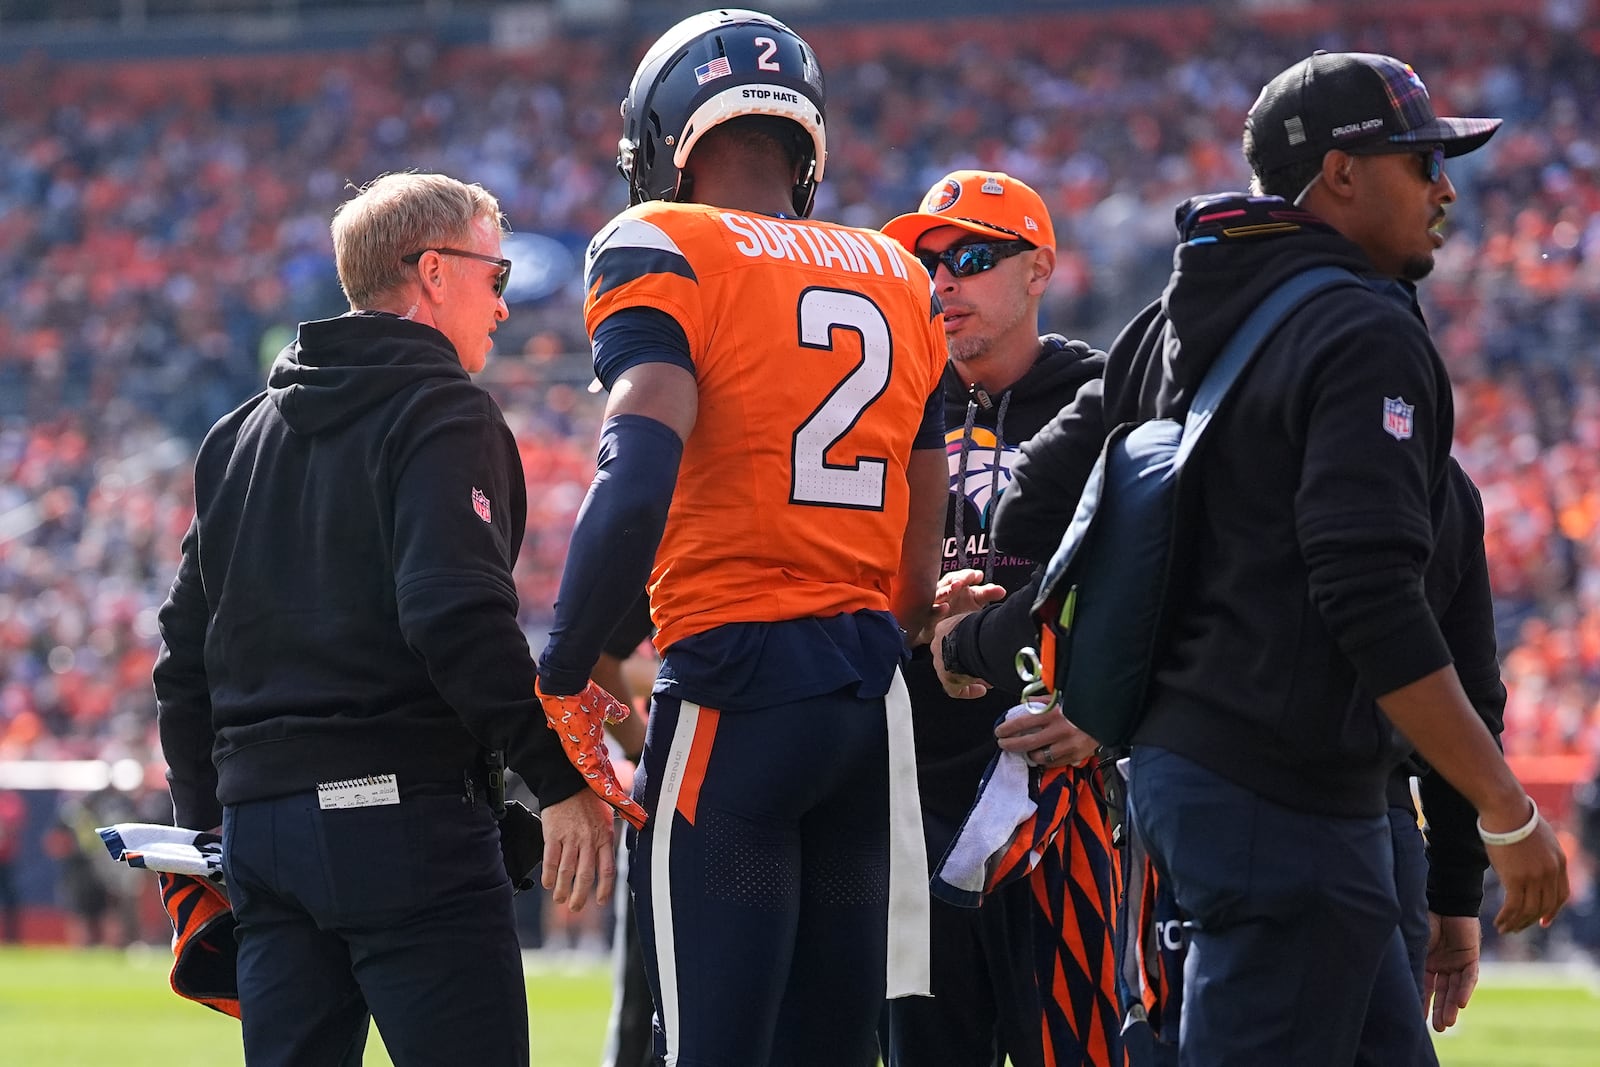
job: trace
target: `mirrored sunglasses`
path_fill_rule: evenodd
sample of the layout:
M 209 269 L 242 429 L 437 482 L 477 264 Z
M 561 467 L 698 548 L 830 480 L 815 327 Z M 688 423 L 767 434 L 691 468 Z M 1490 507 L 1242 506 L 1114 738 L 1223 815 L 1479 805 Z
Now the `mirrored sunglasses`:
M 951 247 L 940 252 L 919 252 L 915 255 L 931 275 L 935 274 L 939 265 L 943 264 L 952 277 L 963 278 L 991 270 L 1001 261 L 1034 247 L 1030 242 L 1019 240 L 968 243 Z

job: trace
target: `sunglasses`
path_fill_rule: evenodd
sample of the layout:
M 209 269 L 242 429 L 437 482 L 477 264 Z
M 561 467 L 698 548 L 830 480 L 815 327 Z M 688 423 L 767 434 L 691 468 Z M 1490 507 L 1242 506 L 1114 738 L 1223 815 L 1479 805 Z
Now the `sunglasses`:
M 1419 157 L 1423 177 L 1430 184 L 1436 184 L 1442 179 L 1445 155 L 1443 145 L 1420 146 L 1397 144 L 1385 144 L 1378 147 L 1349 151 L 1350 155 L 1369 155 L 1412 154 Z
M 493 291 L 498 296 L 503 296 L 509 283 L 512 261 L 508 259 L 495 257 L 464 250 L 439 247 L 441 248 L 429 248 L 401 257 L 401 262 L 408 264 L 416 264 L 424 253 L 431 251 L 442 256 L 453 256 L 472 259 L 496 265 L 500 268 L 493 284 Z
M 1445 154 L 1442 146 L 1437 145 L 1417 154 L 1421 157 L 1422 171 L 1423 175 L 1429 184 L 1436 184 L 1442 179 Z
M 939 265 L 943 264 L 953 278 L 964 278 L 991 270 L 1001 261 L 1034 247 L 1031 243 L 1023 240 L 994 242 L 975 242 L 952 247 L 940 252 L 917 252 L 916 257 L 928 271 L 931 277 L 935 274 Z

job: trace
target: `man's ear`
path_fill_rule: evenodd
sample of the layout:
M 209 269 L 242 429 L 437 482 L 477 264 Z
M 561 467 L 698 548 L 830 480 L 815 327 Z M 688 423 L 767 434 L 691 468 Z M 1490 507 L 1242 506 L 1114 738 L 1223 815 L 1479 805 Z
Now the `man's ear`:
M 1323 162 L 1323 181 L 1332 189 L 1339 191 L 1343 195 L 1347 195 L 1353 180 L 1353 155 L 1339 150 L 1331 150 L 1325 154 Z
M 1029 295 L 1043 295 L 1053 274 L 1057 261 L 1055 250 L 1047 247 L 1042 247 L 1034 250 L 1028 288 Z
M 430 250 L 423 253 L 418 262 L 418 281 L 424 296 L 431 301 L 436 303 L 443 299 L 444 275 L 445 268 L 442 256 Z

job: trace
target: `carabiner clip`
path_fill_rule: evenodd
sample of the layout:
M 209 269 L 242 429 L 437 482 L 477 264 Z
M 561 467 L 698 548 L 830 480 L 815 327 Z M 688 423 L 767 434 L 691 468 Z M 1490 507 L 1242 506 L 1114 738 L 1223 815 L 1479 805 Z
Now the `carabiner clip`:
M 1014 663 L 1020 680 L 1024 683 L 1021 694 L 1023 704 L 1031 714 L 1044 714 L 1055 708 L 1059 700 L 1059 693 L 1049 692 L 1048 701 L 1041 704 L 1035 698 L 1045 695 L 1047 690 L 1043 677 L 1041 661 L 1037 650 L 1032 647 L 1024 647 L 1017 652 Z

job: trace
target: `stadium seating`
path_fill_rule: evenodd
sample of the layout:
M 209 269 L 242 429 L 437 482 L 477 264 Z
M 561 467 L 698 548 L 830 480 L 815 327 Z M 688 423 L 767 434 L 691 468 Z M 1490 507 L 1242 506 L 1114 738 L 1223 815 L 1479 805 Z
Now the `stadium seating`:
M 351 184 L 400 168 L 437 169 L 482 182 L 500 197 L 515 232 L 553 238 L 579 263 L 584 242 L 626 199 L 614 169 L 617 104 L 646 36 L 621 49 L 613 36 L 586 32 L 516 52 L 380 36 L 358 51 L 325 52 L 306 41 L 281 54 L 82 64 L 33 56 L 0 80 L 0 457 L 0 759 L 135 758 L 160 773 L 148 672 L 156 650 L 154 623 L 190 513 L 189 461 L 214 418 L 261 387 L 265 366 L 299 320 L 341 312 L 326 223 Z M 1572 776 L 1588 777 L 1600 750 L 1600 116 L 1591 105 L 1600 82 L 1600 35 L 1561 21 L 1570 5 L 1460 3 L 1322 6 L 1290 16 L 1225 16 L 1208 7 L 989 20 L 819 24 L 812 36 L 829 75 L 830 161 L 817 215 L 872 226 L 913 205 L 932 179 L 957 166 L 999 167 L 1027 179 L 1054 209 L 1061 254 L 1045 325 L 1107 345 L 1122 321 L 1159 291 L 1170 262 L 1173 205 L 1190 193 L 1242 187 L 1249 177 L 1237 148 L 1241 119 L 1260 83 L 1315 47 L 1389 51 L 1416 64 L 1443 113 L 1505 116 L 1507 125 L 1485 151 L 1449 165 L 1461 194 L 1423 304 L 1458 387 L 1457 455 L 1482 486 L 1510 704 L 1505 747 L 1521 761 L 1565 757 Z M 534 640 L 549 618 L 567 534 L 589 479 L 600 399 L 590 392 L 575 266 L 552 259 L 549 290 L 516 303 L 484 381 L 499 395 L 520 441 L 531 492 L 527 540 L 516 578 Z

